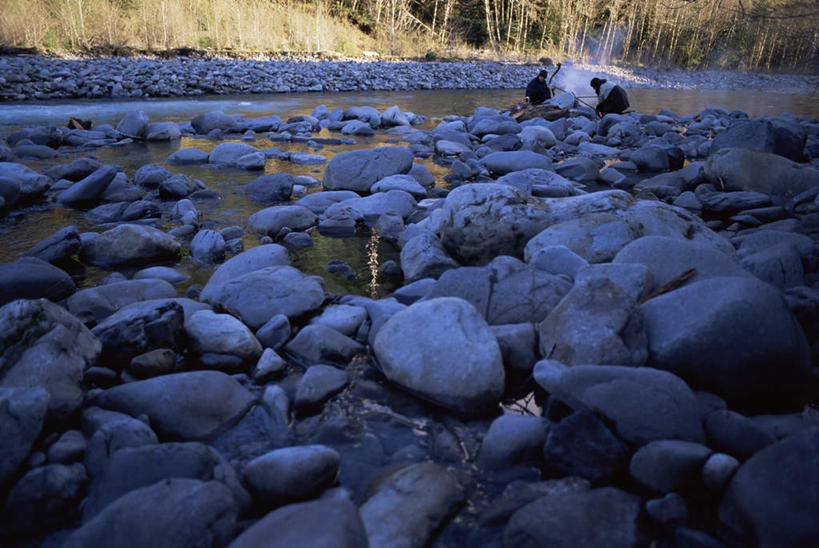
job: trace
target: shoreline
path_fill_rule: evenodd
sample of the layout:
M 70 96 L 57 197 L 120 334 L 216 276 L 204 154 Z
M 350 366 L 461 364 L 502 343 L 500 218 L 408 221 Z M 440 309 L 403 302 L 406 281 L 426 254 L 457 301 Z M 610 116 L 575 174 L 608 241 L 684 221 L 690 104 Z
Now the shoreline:
M 170 59 L 134 58 L 54 59 L 36 56 L 0 56 L 0 102 L 64 99 L 177 97 L 305 92 L 378 91 L 405 91 L 429 89 L 522 89 L 540 65 L 536 63 L 515 63 L 492 61 L 387 61 L 379 59 L 327 60 L 292 59 L 276 60 L 180 57 Z M 726 90 L 742 89 L 766 89 L 779 93 L 819 92 L 819 75 L 740 73 L 720 71 L 688 71 L 677 69 L 654 69 L 566 62 L 553 84 L 569 91 L 585 84 L 594 76 L 602 77 L 628 88 Z

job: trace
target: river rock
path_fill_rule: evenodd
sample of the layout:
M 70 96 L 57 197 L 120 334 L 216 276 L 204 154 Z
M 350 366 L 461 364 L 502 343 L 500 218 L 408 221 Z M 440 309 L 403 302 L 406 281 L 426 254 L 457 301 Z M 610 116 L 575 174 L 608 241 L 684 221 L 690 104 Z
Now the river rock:
M 508 184 L 525 191 L 533 196 L 542 197 L 562 197 L 578 195 L 581 193 L 576 187 L 576 183 L 570 181 L 562 176 L 551 170 L 546 169 L 531 168 L 511 172 L 498 178 L 495 183 Z
M 137 302 L 123 307 L 97 324 L 92 331 L 102 344 L 102 360 L 109 365 L 127 366 L 133 357 L 158 348 L 175 348 L 184 322 L 183 307 L 172 299 L 161 299 Z
M 752 278 L 714 277 L 690 284 L 645 302 L 642 306 L 648 338 L 649 362 L 653 367 L 673 372 L 695 385 L 705 387 L 730 400 L 781 391 L 788 392 L 802 385 L 810 373 L 809 353 L 804 333 L 786 306 L 779 291 L 769 285 Z
M 450 257 L 435 234 L 425 231 L 420 234 L 408 240 L 401 250 L 401 267 L 406 281 L 411 282 L 426 278 L 437 278 L 445 271 L 459 266 L 457 262 Z
M 158 229 L 148 226 L 129 224 L 124 224 L 113 228 L 84 243 L 81 249 L 81 258 L 90 264 L 107 268 L 128 265 L 140 265 L 178 259 L 181 249 L 181 245 L 175 238 Z
M 298 408 L 310 408 L 322 403 L 341 390 L 349 383 L 349 375 L 344 371 L 332 366 L 318 364 L 309 367 L 299 382 L 294 399 L 294 405 Z
M 770 205 L 772 199 L 767 195 L 759 192 L 743 191 L 733 191 L 725 192 L 717 191 L 713 184 L 701 184 L 695 190 L 695 195 L 702 205 L 703 210 L 707 212 L 719 214 L 735 214 L 736 212 Z
M 83 395 L 81 383 L 83 371 L 95 362 L 100 353 L 101 347 L 100 343 L 83 324 L 63 308 L 44 299 L 36 300 L 16 300 L 0 308 L 0 349 L 0 386 L 8 388 L 18 387 L 25 388 L 43 387 L 48 393 L 48 419 L 65 420 L 81 406 Z
M 209 157 L 209 153 L 199 149 L 193 148 L 181 148 L 172 153 L 166 160 L 166 162 L 177 165 L 198 165 L 208 163 Z M 163 180 L 168 178 L 168 176 L 157 182 L 156 185 L 157 187 Z
M 338 473 L 340 454 L 331 448 L 321 445 L 304 445 L 277 449 L 260 456 L 249 462 L 244 471 L 245 481 L 263 504 L 268 505 L 283 501 L 302 500 L 314 497 L 334 482 Z
M 724 131 L 715 136 L 711 150 L 712 154 L 726 148 L 740 148 L 773 153 L 795 161 L 801 161 L 807 133 L 796 123 L 788 122 L 780 118 L 771 117 L 748 120 L 740 120 L 733 123 Z
M 246 186 L 246 193 L 250 199 L 261 202 L 279 202 L 289 200 L 292 194 L 293 186 L 293 177 L 289 173 L 281 172 L 259 177 Z
M 289 548 L 307 542 L 316 546 L 324 546 L 338 548 L 365 548 L 369 546 L 365 530 L 357 507 L 350 500 L 320 499 L 313 501 L 287 505 L 271 512 L 255 523 L 240 535 L 230 544 L 230 548 L 255 548 L 261 545 L 271 548 Z M 315 523 L 320 523 L 321 527 L 317 528 Z
M 4 525 L 12 531 L 27 531 L 32 532 L 68 525 L 74 518 L 76 505 L 83 496 L 88 479 L 87 473 L 81 464 L 75 463 L 70 465 L 54 464 L 32 468 L 9 490 L 2 509 Z
M 526 169 L 539 169 L 554 170 L 552 160 L 547 156 L 528 150 L 521 150 L 519 151 L 503 151 L 493 152 L 481 158 L 480 162 L 488 171 L 496 176 L 504 175 L 509 173 Z
M 579 285 L 597 278 L 605 278 L 626 291 L 637 302 L 650 292 L 655 285 L 653 273 L 648 267 L 642 264 L 634 263 L 605 263 L 583 266 L 578 269 L 575 275 L 575 284 Z
M 638 522 L 642 503 L 639 497 L 613 487 L 603 487 L 587 491 L 571 492 L 543 496 L 525 506 L 513 514 L 504 531 L 503 547 L 532 548 L 542 546 L 601 546 L 630 548 L 642 545 L 645 541 Z
M 211 353 L 235 356 L 245 363 L 255 363 L 259 358 L 262 352 L 262 347 L 251 331 L 239 320 L 228 314 L 217 314 L 208 310 L 200 310 L 185 320 L 184 328 L 190 348 L 200 355 Z
M 710 446 L 717 450 L 735 457 L 741 460 L 746 460 L 762 449 L 776 441 L 775 436 L 760 425 L 747 417 L 727 409 L 720 409 L 712 412 L 705 417 L 704 426 Z
M 225 142 L 219 144 L 211 150 L 207 163 L 216 164 L 222 164 L 228 166 L 236 166 L 239 159 L 249 154 L 260 152 L 254 147 L 245 143 Z
M 276 244 L 266 244 L 245 251 L 231 258 L 215 270 L 200 294 L 200 300 L 213 304 L 217 302 L 213 298 L 221 289 L 223 285 L 236 278 L 262 268 L 281 265 L 289 265 L 289 256 L 286 248 Z
M 784 242 L 778 245 L 771 246 L 752 254 L 744 256 L 741 260 L 742 266 L 760 279 L 783 290 L 792 287 L 804 286 L 804 269 L 799 250 L 791 242 Z
M 163 180 L 158 185 L 160 197 L 164 200 L 177 200 L 188 196 L 199 190 L 205 189 L 205 185 L 201 181 L 194 179 L 184 173 L 179 173 Z
M 548 475 L 556 477 L 575 476 L 585 478 L 593 482 L 598 482 L 611 477 L 624 468 L 628 458 L 628 447 L 612 433 L 602 420 L 589 410 L 582 409 L 561 420 L 558 424 L 550 426 L 543 448 L 543 465 Z
M 127 413 L 133 416 L 145 414 L 162 440 L 193 440 L 207 438 L 232 425 L 247 412 L 255 398 L 232 377 L 217 371 L 195 371 L 172 374 L 122 385 L 103 391 L 94 398 L 94 403 L 104 408 Z
M 351 210 L 354 218 L 363 220 L 370 225 L 374 225 L 380 216 L 386 214 L 395 214 L 403 218 L 407 218 L 417 205 L 415 199 L 408 193 L 402 190 L 390 190 L 383 192 L 377 192 L 369 196 L 351 198 L 340 203 L 329 206 L 324 213 L 327 217 L 333 217 L 337 211 Z
M 22 164 L 11 162 L 0 162 L 0 173 L 2 173 L 4 178 L 16 182 L 19 189 L 19 196 L 18 201 L 23 201 L 32 199 L 41 195 L 49 189 L 52 183 L 50 178 L 35 171 Z
M 360 514 L 368 536 L 370 546 L 425 546 L 434 532 L 465 498 L 464 488 L 459 484 L 455 475 L 433 462 L 424 462 L 403 467 L 387 476 L 380 484 L 378 489 L 360 508 Z
M 355 354 L 362 352 L 364 348 L 359 343 L 328 326 L 319 324 L 311 324 L 301 329 L 295 337 L 285 346 L 285 350 L 303 364 L 308 365 L 323 363 L 333 363 L 348 364 Z
M 815 465 L 819 457 L 819 428 L 814 427 L 780 441 L 760 451 L 739 468 L 730 483 L 720 505 L 719 518 L 724 528 L 724 537 L 731 543 L 743 544 L 752 543 L 764 547 L 782 546 L 795 547 L 813 543 L 819 536 L 819 525 L 813 517 L 819 510 L 819 498 L 816 491 L 805 487 L 819 482 L 819 468 Z
M 603 166 L 603 164 L 600 160 L 582 156 L 563 161 L 555 167 L 555 171 L 564 178 L 579 182 L 592 182 L 598 179 L 599 173 Z
M 181 478 L 172 478 L 129 492 L 110 504 L 97 516 L 72 533 L 63 545 L 67 548 L 77 548 L 87 546 L 147 546 L 161 538 L 164 546 L 181 548 L 203 544 L 218 546 L 226 545 L 234 533 L 238 509 L 229 489 L 220 482 Z
M 189 280 L 190 276 L 184 273 L 169 267 L 157 266 L 140 269 L 134 273 L 132 280 L 151 279 L 158 279 L 169 283 L 173 285 L 179 285 Z
M 477 459 L 479 465 L 489 470 L 502 469 L 520 464 L 539 464 L 542 460 L 542 448 L 547 436 L 548 424 L 542 417 L 518 415 L 502 415 L 492 422 L 482 442 Z
M 48 448 L 47 457 L 49 463 L 68 464 L 82 460 L 86 447 L 86 441 L 82 433 L 77 430 L 67 430 Z
M 86 449 L 84 463 L 89 474 L 94 478 L 102 473 L 106 463 L 110 457 L 122 449 L 154 445 L 158 443 L 156 435 L 150 427 L 143 422 L 123 414 L 94 407 L 89 409 L 97 415 L 114 416 L 98 426 L 91 426 L 85 425 L 84 429 L 90 437 Z M 87 408 L 83 418 L 87 418 L 89 414 Z
M 225 241 L 222 235 L 218 232 L 214 230 L 200 230 L 196 235 L 191 242 L 190 247 L 191 254 L 196 262 L 207 265 L 222 262 L 225 255 Z
M 114 166 L 106 165 L 101 167 L 80 181 L 76 182 L 57 196 L 57 203 L 64 206 L 77 207 L 91 203 L 97 200 L 102 194 L 117 174 L 117 168 Z
M 326 191 L 310 194 L 298 200 L 297 204 L 306 207 L 318 215 L 324 213 L 329 206 L 353 198 L 361 197 L 357 193 L 348 190 Z
M 724 253 L 721 249 L 680 238 L 661 236 L 645 236 L 630 243 L 621 249 L 613 259 L 612 264 L 643 264 L 649 269 L 657 287 L 661 287 L 693 267 L 696 271 L 686 284 L 709 278 L 726 276 L 751 278 L 748 272 L 739 265 L 731 254 Z
M 194 131 L 198 134 L 207 134 L 216 129 L 225 132 L 231 132 L 240 130 L 238 124 L 234 118 L 226 114 L 220 110 L 214 110 L 197 115 L 191 121 L 191 125 Z
M 208 294 L 208 302 L 221 303 L 238 314 L 244 323 L 253 329 L 259 328 L 276 314 L 283 314 L 290 318 L 298 317 L 320 307 L 325 298 L 323 280 L 317 276 L 307 276 L 295 268 L 288 266 L 272 266 L 249 272 L 214 288 L 214 292 Z
M 49 263 L 55 263 L 71 257 L 79 251 L 80 245 L 80 239 L 78 231 L 74 225 L 70 225 L 63 228 L 41 241 L 26 252 L 26 255 L 35 257 Z
M 391 190 L 400 190 L 408 193 L 417 198 L 424 198 L 427 193 L 426 189 L 417 181 L 415 177 L 410 174 L 398 174 L 386 177 L 373 184 L 370 190 L 372 192 L 387 192 Z
M 142 110 L 133 110 L 126 113 L 117 125 L 116 130 L 125 136 L 134 139 L 142 139 L 144 135 L 149 122 L 149 118 L 146 112 Z
M 176 290 L 166 281 L 155 279 L 146 279 L 144 280 L 131 280 L 103 285 L 78 291 L 66 300 L 66 308 L 79 319 L 87 324 L 92 322 L 97 323 L 123 307 L 136 302 L 155 299 L 172 298 L 176 297 Z
M 350 190 L 358 192 L 368 192 L 373 184 L 387 176 L 408 173 L 413 165 L 413 154 L 408 148 L 398 147 L 382 147 L 374 149 L 344 152 L 333 157 L 326 166 L 322 184 L 326 190 Z
M 181 135 L 181 132 L 177 123 L 173 122 L 161 122 L 157 123 L 152 123 L 148 125 L 145 131 L 144 139 L 147 141 L 172 141 L 180 139 Z
M 588 262 L 597 263 L 610 261 L 623 247 L 639 236 L 639 228 L 620 212 L 612 213 L 603 212 L 589 214 L 554 224 L 544 229 L 529 240 L 524 249 L 524 259 L 530 262 L 547 248 L 559 245 L 564 246 Z
M 575 410 L 586 409 L 594 410 L 608 422 L 619 437 L 630 443 L 641 445 L 653 440 L 664 439 L 680 439 L 702 443 L 705 439 L 701 424 L 700 413 L 696 397 L 683 380 L 668 372 L 646 367 L 603 366 L 587 365 L 569 367 L 550 360 L 542 360 L 535 365 L 533 376 L 536 382 L 549 393 Z M 631 404 L 636 401 L 640 402 L 639 410 Z
M 4 441 L 0 453 L 0 485 L 5 486 L 16 474 L 20 466 L 24 463 L 41 431 L 48 406 L 49 396 L 48 392 L 42 387 L 23 388 L 14 388 L 0 387 L 0 435 Z
M 730 191 L 751 191 L 763 193 L 775 198 L 776 204 L 812 188 L 819 186 L 819 170 L 807 164 L 799 164 L 776 154 L 740 148 L 725 148 L 708 157 L 705 168 L 705 176 L 712 183 Z
M 471 304 L 461 299 L 445 297 L 416 303 L 390 317 L 378 331 L 373 348 L 382 370 L 389 380 L 410 391 L 441 406 L 466 414 L 480 414 L 489 410 L 496 404 L 504 389 L 504 373 L 500 349 L 486 322 Z
M 349 337 L 354 336 L 364 321 L 368 318 L 367 311 L 364 307 L 354 305 L 342 304 L 333 304 L 328 306 L 322 311 L 321 315 L 311 319 L 309 323 L 327 326 Z
M 170 177 L 173 174 L 163 166 L 156 164 L 148 164 L 142 166 L 134 173 L 133 180 L 134 184 L 148 188 L 156 188 L 164 180 Z
M 636 451 L 631 460 L 629 470 L 632 478 L 639 484 L 658 493 L 663 494 L 690 488 L 699 484 L 703 465 L 712 453 L 711 449 L 704 445 L 688 441 L 676 440 L 660 440 L 650 442 Z
M 647 342 L 641 312 L 637 304 L 627 292 L 608 280 L 598 278 L 581 285 L 575 285 L 540 324 L 539 329 L 540 351 L 542 355 L 570 365 L 588 364 L 644 365 L 647 357 Z
M 485 267 L 461 267 L 444 272 L 426 296 L 427 299 L 449 296 L 458 297 L 467 301 L 492 325 L 525 322 L 539 322 L 549 314 L 571 288 L 571 283 L 563 278 L 535 268 L 511 257 L 504 256 L 496 258 Z
M 530 373 L 537 359 L 536 355 L 537 349 L 537 333 L 532 322 L 518 323 L 495 325 L 489 325 L 496 338 L 500 348 L 504 364 L 509 370 L 515 370 Z
M 46 298 L 56 302 L 71 295 L 77 290 L 72 278 L 64 271 L 40 259 L 32 257 L 25 257 L 12 263 L 0 264 L 0 306 L 16 299 L 29 299 Z
M 257 212 L 250 216 L 248 223 L 253 230 L 261 234 L 269 235 L 275 237 L 283 228 L 287 227 L 294 231 L 302 231 L 315 225 L 318 219 L 315 213 L 303 206 L 299 205 L 281 205 L 267 208 Z

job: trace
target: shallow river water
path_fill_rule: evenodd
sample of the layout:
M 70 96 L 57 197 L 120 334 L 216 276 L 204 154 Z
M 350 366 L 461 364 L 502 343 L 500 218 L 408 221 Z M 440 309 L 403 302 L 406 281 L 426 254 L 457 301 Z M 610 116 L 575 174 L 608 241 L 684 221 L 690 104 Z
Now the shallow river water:
M 128 110 L 143 109 L 153 121 L 188 121 L 201 112 L 217 109 L 251 118 L 276 114 L 283 118 L 311 113 L 316 106 L 325 104 L 330 110 L 358 105 L 371 105 L 381 111 L 393 105 L 430 117 L 424 128 L 433 128 L 439 118 L 449 115 L 470 115 L 477 106 L 507 107 L 520 100 L 523 90 L 440 90 L 436 91 L 352 93 L 322 93 L 138 100 L 108 100 L 12 104 L 0 104 L 0 135 L 5 136 L 17 128 L 41 125 L 64 125 L 71 116 L 92 121 L 96 125 L 107 123 L 116 124 Z M 196 203 L 203 215 L 202 228 L 218 229 L 233 225 L 246 226 L 247 217 L 266 206 L 250 201 L 245 195 L 244 186 L 263 173 L 192 166 L 166 165 L 164 160 L 178 148 L 197 148 L 207 151 L 219 143 L 210 140 L 185 137 L 174 143 L 136 143 L 129 145 L 61 155 L 58 162 L 68 162 L 90 154 L 105 163 L 123 166 L 130 179 L 140 166 L 150 163 L 163 164 L 175 173 L 182 172 L 202 181 L 223 196 L 220 201 Z M 394 289 L 390 282 L 378 277 L 378 267 L 386 261 L 398 259 L 399 249 L 366 230 L 351 238 L 331 238 L 313 231 L 314 247 L 294 252 L 291 261 L 304 272 L 322 276 L 330 294 L 353 293 L 379 298 Z M 709 106 L 742 110 L 754 117 L 788 112 L 800 116 L 819 117 L 819 92 L 771 93 L 754 90 L 721 91 L 634 89 L 629 91 L 633 110 L 654 114 L 666 107 L 680 114 L 697 113 Z M 50 204 L 41 204 L 14 212 L 0 219 L 0 262 L 14 261 L 33 245 L 68 224 L 75 224 L 80 231 L 107 229 L 87 219 L 83 211 L 63 208 Z M 334 145 L 316 149 L 300 144 L 272 142 L 263 137 L 249 143 L 260 149 L 278 146 L 286 150 L 317 153 L 329 159 L 344 151 L 401 143 L 392 136 L 381 134 L 357 139 L 354 145 Z M 294 175 L 309 175 L 321 180 L 325 165 L 307 166 L 269 159 L 264 174 L 286 171 Z M 174 267 L 191 275 L 190 281 L 178 287 L 181 295 L 192 283 L 205 283 L 213 270 L 195 265 L 189 256 Z M 76 264 L 72 274 L 79 287 L 93 286 L 109 272 Z M 447 186 L 443 178 L 450 170 L 433 163 L 432 159 L 415 159 L 430 168 L 438 186 Z M 356 277 L 328 273 L 326 267 L 331 260 L 344 260 Z M 245 249 L 259 245 L 258 236 L 246 232 L 244 239 Z M 32 168 L 41 172 L 55 162 L 25 161 Z M 341 135 L 323 130 L 318 137 L 337 137 Z M 578 95 L 592 95 L 589 90 L 576 89 Z

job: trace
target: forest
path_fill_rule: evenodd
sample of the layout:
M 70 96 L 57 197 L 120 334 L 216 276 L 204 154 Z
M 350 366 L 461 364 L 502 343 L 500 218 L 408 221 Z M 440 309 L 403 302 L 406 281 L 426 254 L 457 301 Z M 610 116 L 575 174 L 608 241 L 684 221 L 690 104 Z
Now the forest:
M 4 0 L 0 18 L 0 45 L 9 48 L 31 48 L 43 52 L 96 53 L 129 51 L 156 52 L 191 48 L 220 54 L 265 55 L 288 52 L 356 57 L 376 55 L 387 58 L 487 58 L 505 60 L 555 59 L 671 68 L 819 72 L 819 7 L 814 0 L 181 0 Z

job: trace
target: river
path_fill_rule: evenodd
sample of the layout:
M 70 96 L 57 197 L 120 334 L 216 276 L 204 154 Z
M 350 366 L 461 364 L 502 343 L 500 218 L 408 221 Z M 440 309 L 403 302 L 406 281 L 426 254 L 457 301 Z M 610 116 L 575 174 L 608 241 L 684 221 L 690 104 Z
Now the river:
M 522 90 L 453 90 L 352 93 L 316 93 L 132 100 L 98 100 L 13 103 L 0 104 L 0 135 L 5 136 L 17 128 L 41 125 L 64 125 L 71 116 L 92 121 L 96 125 L 107 123 L 116 124 L 128 110 L 145 110 L 152 121 L 188 121 L 201 112 L 217 109 L 251 118 L 275 114 L 284 118 L 311 113 L 316 106 L 324 105 L 331 109 L 370 104 L 381 111 L 393 105 L 429 117 L 426 128 L 434 127 L 438 119 L 448 115 L 470 115 L 477 106 L 507 107 L 521 100 Z M 322 236 L 316 230 L 313 234 L 314 247 L 293 252 L 293 264 L 305 272 L 322 276 L 329 292 L 335 294 L 353 293 L 381 298 L 395 288 L 377 275 L 378 266 L 391 259 L 398 261 L 399 250 L 366 230 L 352 238 L 341 239 Z M 757 90 L 679 90 L 631 89 L 629 93 L 633 110 L 655 114 L 665 107 L 681 114 L 698 113 L 708 106 L 742 110 L 752 117 L 790 113 L 800 116 L 819 117 L 819 92 L 770 93 Z M 16 260 L 33 245 L 68 224 L 75 224 L 80 231 L 105 230 L 86 218 L 83 211 L 62 208 L 51 204 L 41 204 L 13 212 L 0 220 L 0 263 Z M 222 200 L 196 204 L 203 214 L 203 228 L 217 229 L 232 225 L 246 226 L 247 216 L 265 207 L 246 198 L 243 186 L 263 173 L 189 166 L 168 166 L 171 171 L 185 173 L 200 180 L 223 196 Z M 179 148 L 197 148 L 208 151 L 218 143 L 210 140 L 184 137 L 177 143 L 136 143 L 122 147 L 95 149 L 91 154 L 103 162 L 122 166 L 130 178 L 140 166 L 150 163 L 164 164 L 166 157 Z M 305 145 L 270 142 L 264 137 L 250 142 L 259 149 L 279 146 L 288 150 L 322 154 L 328 159 L 341 152 L 385 144 L 401 144 L 393 136 L 380 134 L 358 139 L 355 145 L 326 146 L 317 150 Z M 267 161 L 264 174 L 286 171 L 294 175 L 310 175 L 320 180 L 325 166 L 305 166 L 271 159 Z M 178 287 L 181 295 L 192 284 L 206 282 L 212 270 L 198 266 L 187 255 L 175 268 L 191 275 L 190 281 Z M 109 272 L 77 263 L 69 270 L 80 288 L 93 286 Z M 438 186 L 447 186 L 443 178 L 450 170 L 433 163 L 432 159 L 417 159 L 434 174 Z M 331 260 L 344 260 L 356 277 L 327 273 L 326 266 Z M 55 162 L 25 161 L 32 168 L 41 172 Z M 67 162 L 90 153 L 71 152 L 60 156 L 58 162 Z M 258 245 L 258 237 L 249 233 L 244 236 L 245 249 Z M 590 88 L 576 90 L 579 95 L 592 94 Z M 339 136 L 324 129 L 318 136 Z

